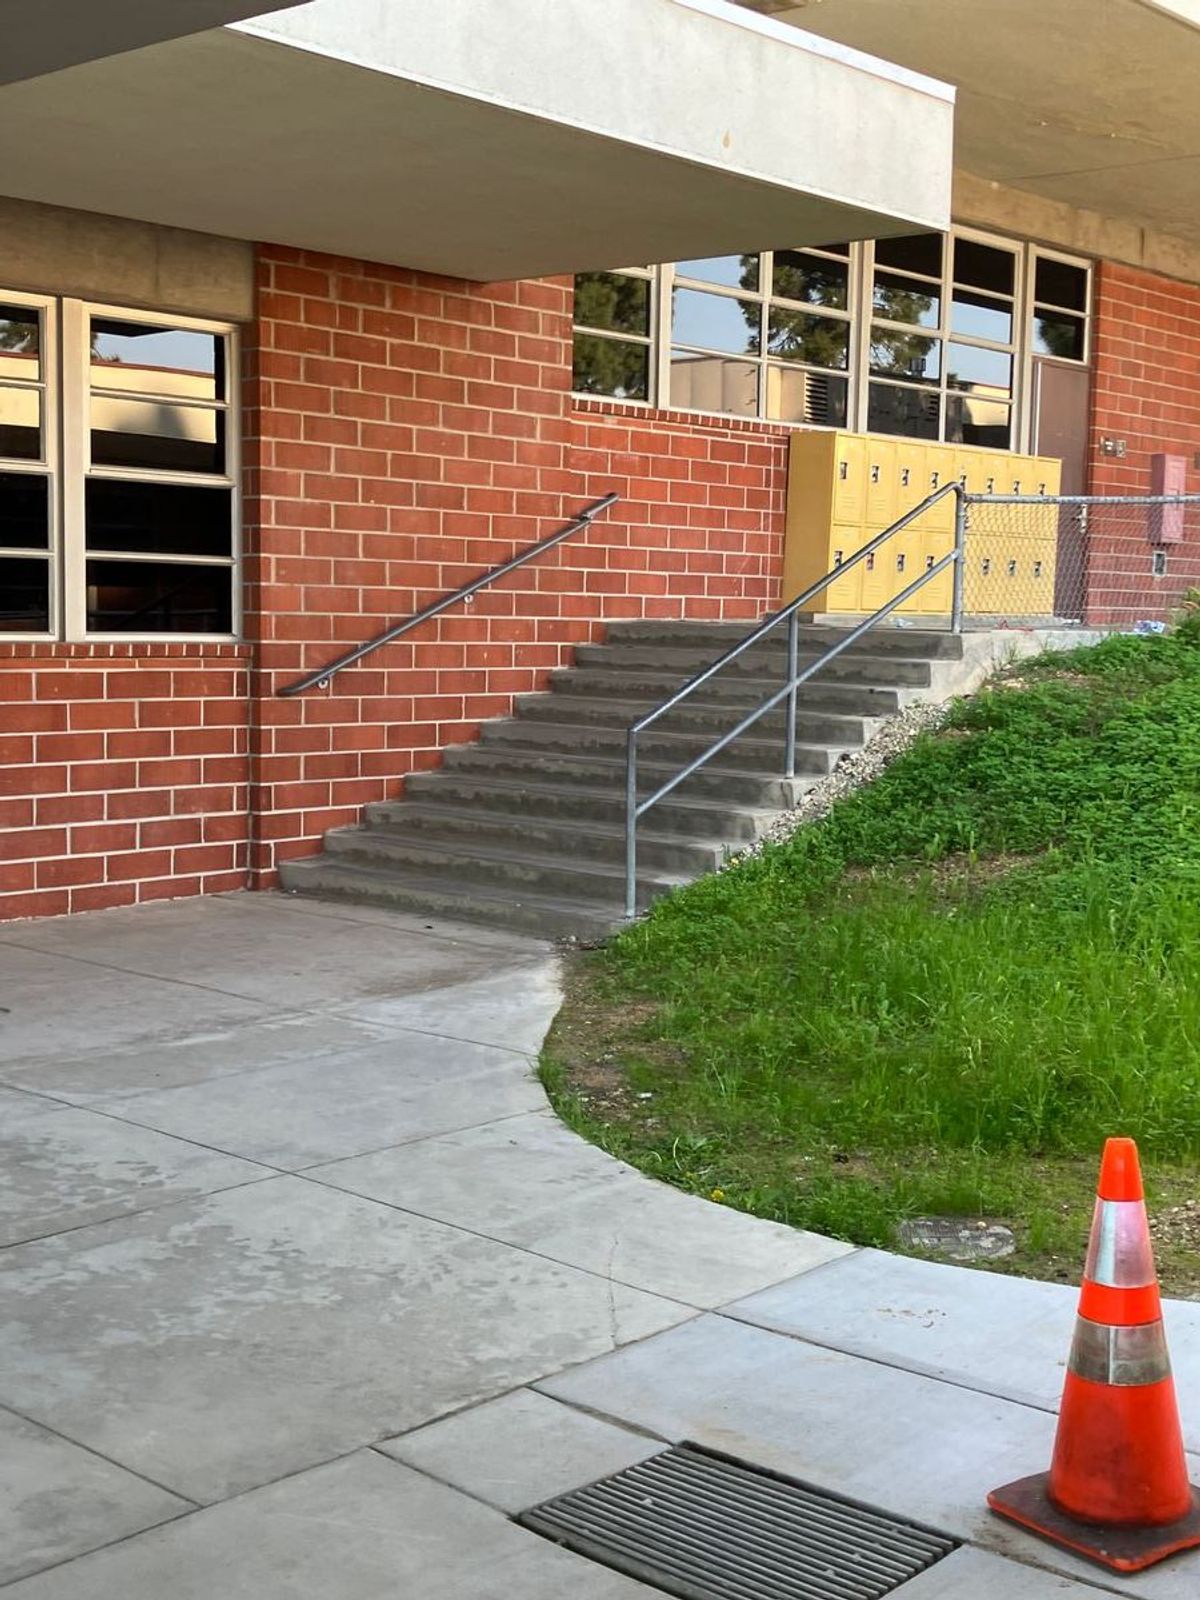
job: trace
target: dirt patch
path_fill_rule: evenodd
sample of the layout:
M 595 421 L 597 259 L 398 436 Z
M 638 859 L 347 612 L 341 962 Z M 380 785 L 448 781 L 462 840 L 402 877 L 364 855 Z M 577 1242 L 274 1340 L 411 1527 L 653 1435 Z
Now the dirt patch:
M 912 884 L 927 880 L 939 893 L 966 888 L 971 889 L 1000 879 L 1011 873 L 1034 865 L 1042 858 L 1041 854 L 1002 853 L 986 857 L 957 853 L 933 862 L 901 862 L 885 867 L 847 867 L 842 874 L 842 882 L 856 884 L 882 880 Z
M 989 687 L 1021 690 L 1028 689 L 1036 685 L 1051 682 L 1079 688 L 1095 686 L 1095 679 L 1081 673 L 1063 670 L 1056 672 L 1040 672 L 1035 675 L 1025 676 L 1019 672 L 1001 675 L 993 679 Z

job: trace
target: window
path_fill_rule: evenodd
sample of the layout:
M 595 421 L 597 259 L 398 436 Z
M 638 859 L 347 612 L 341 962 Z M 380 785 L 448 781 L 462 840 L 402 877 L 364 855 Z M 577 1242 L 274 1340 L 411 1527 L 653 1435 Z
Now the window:
M 237 629 L 237 440 L 232 329 L 218 325 L 111 308 L 0 294 L 0 630 L 6 634 L 75 639 L 231 636 Z
M 960 233 L 947 238 L 929 234 L 875 242 L 872 278 L 872 322 L 869 341 L 868 431 L 1004 449 L 1012 445 L 1016 344 L 1017 248 Z
M 1031 344 L 1034 355 L 1083 363 L 1087 358 L 1087 320 L 1089 308 L 1089 274 L 1086 265 L 1036 250 L 1033 261 L 1033 279 Z
M 6 294 L 0 300 L 0 634 L 47 634 L 55 616 L 55 554 L 52 534 L 56 512 L 55 483 L 51 470 L 55 452 L 54 412 L 49 376 L 55 364 L 54 327 L 51 302 Z
M 817 426 L 835 426 L 999 449 L 1021 448 L 1030 427 L 1023 405 L 1031 359 L 1087 360 L 1089 264 L 1021 243 L 964 230 L 689 260 L 656 268 L 580 275 L 576 281 L 575 391 L 705 412 Z
M 649 268 L 579 274 L 575 279 L 575 320 L 573 386 L 577 393 L 609 395 L 619 399 L 648 400 L 651 387 L 651 342 L 653 307 L 653 279 Z

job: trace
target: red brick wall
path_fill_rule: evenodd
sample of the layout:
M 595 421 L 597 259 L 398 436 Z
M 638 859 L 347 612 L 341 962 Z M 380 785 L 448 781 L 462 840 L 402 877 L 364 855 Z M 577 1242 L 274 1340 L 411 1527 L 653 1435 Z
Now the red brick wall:
M 1200 472 L 1192 466 L 1194 453 L 1200 449 L 1200 288 L 1104 261 L 1095 273 L 1090 479 L 1088 492 L 1100 495 L 1143 495 L 1151 492 L 1151 455 L 1158 452 L 1182 455 L 1188 460 L 1187 493 L 1200 492 Z M 1185 543 L 1166 546 L 1167 576 L 1157 581 L 1149 574 L 1153 546 L 1146 535 L 1144 510 L 1107 508 L 1092 517 L 1088 571 L 1088 617 L 1094 621 L 1126 622 L 1167 616 L 1183 589 L 1200 581 L 1200 517 L 1188 512 Z M 1125 440 L 1124 457 L 1102 454 L 1101 439 Z
M 571 281 L 479 285 L 271 246 L 260 252 L 260 312 L 244 390 L 250 466 L 246 506 L 252 560 L 248 634 L 258 648 L 253 732 L 254 882 L 269 884 L 277 861 L 316 850 L 325 827 L 357 821 L 364 803 L 398 793 L 404 773 L 435 764 L 446 745 L 474 737 L 481 719 L 507 714 L 517 693 L 544 686 L 548 673 L 609 618 L 649 615 L 757 617 L 777 592 L 783 505 L 785 431 L 760 425 L 713 423 L 571 400 Z M 616 488 L 625 497 L 615 513 L 475 599 L 301 698 L 280 699 L 277 689 L 555 529 L 587 503 Z
M 625 576 L 625 598 L 635 602 L 619 615 L 752 621 L 780 602 L 789 429 L 735 418 L 705 420 L 685 412 L 653 411 L 599 401 L 577 401 L 568 466 L 580 474 L 588 496 L 614 489 L 623 497 L 612 518 L 613 543 L 607 554 L 608 569 Z
M 435 764 L 448 743 L 473 738 L 482 719 L 501 715 L 613 617 L 755 618 L 779 600 L 788 430 L 760 422 L 705 418 L 570 396 L 570 280 L 479 285 L 270 246 L 260 250 L 260 318 L 245 340 L 247 643 L 244 647 L 0 645 L 8 712 L 0 742 L 0 918 L 272 882 L 277 860 L 314 851 L 326 826 L 356 821 L 365 802 L 399 792 L 405 772 Z M 1200 449 L 1200 289 L 1105 264 L 1097 270 L 1091 488 L 1099 493 L 1147 491 L 1150 453 Z M 622 502 L 591 528 L 477 598 L 339 677 L 331 689 L 282 700 L 278 688 L 552 530 L 585 504 L 615 489 Z M 1161 589 L 1148 579 L 1150 546 L 1125 531 L 1126 606 L 1149 615 Z M 1092 615 L 1116 610 L 1093 561 Z M 1200 556 L 1200 538 L 1169 557 L 1174 578 Z M 1124 460 L 1098 454 L 1102 434 L 1127 440 Z
M 240 887 L 246 883 L 248 713 L 245 650 L 237 645 L 47 645 L 0 643 L 0 703 L 4 708 L 0 738 L 0 919 L 53 914 Z

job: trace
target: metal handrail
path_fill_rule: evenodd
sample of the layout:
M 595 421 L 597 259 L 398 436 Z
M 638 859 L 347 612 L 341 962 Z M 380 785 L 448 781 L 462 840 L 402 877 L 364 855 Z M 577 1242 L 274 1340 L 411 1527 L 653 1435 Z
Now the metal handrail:
M 336 674 L 454 605 L 468 599 L 480 589 L 498 580 L 553 547 L 584 527 L 619 500 L 619 493 L 613 492 L 592 503 L 574 519 L 551 535 L 528 546 L 507 561 L 375 636 L 328 665 L 276 691 L 283 697 L 295 696 L 315 687 L 327 687 Z
M 962 485 L 955 480 L 940 487 L 775 613 L 659 705 L 628 727 L 626 742 L 626 860 L 625 915 L 628 920 L 636 917 L 637 825 L 642 816 L 786 698 L 784 776 L 795 777 L 795 729 L 797 689 L 811 677 L 950 566 L 954 567 L 951 632 L 961 631 L 963 598 L 962 571 L 967 497 Z M 783 622 L 788 621 L 788 673 L 783 686 L 643 801 L 637 800 L 637 741 L 640 734 Z M 799 615 L 805 604 L 951 493 L 956 501 L 954 548 L 923 572 L 908 586 L 820 654 L 802 671 L 798 669 Z

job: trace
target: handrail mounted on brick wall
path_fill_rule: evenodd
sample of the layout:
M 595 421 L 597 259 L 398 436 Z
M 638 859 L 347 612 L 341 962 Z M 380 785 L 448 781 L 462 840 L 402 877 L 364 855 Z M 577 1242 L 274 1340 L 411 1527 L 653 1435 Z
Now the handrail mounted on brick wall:
M 468 599 L 481 589 L 493 583 L 554 547 L 585 527 L 619 500 L 620 496 L 615 491 L 594 502 L 570 522 L 547 537 L 528 546 L 512 558 L 385 630 L 329 664 L 303 678 L 278 689 L 281 697 L 294 697 L 314 688 L 327 688 L 335 675 L 453 606 Z

